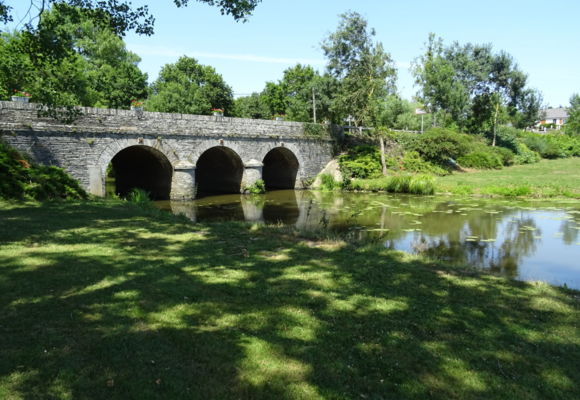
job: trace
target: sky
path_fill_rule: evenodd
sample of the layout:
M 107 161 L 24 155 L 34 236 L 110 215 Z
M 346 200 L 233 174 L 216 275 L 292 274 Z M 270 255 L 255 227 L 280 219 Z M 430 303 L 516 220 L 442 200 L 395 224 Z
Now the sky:
M 321 41 L 338 27 L 340 14 L 349 11 L 359 12 L 376 32 L 376 40 L 382 42 L 385 50 L 390 53 L 398 68 L 398 93 L 408 100 L 418 92 L 409 69 L 412 62 L 424 52 L 424 45 L 431 31 L 442 38 L 445 43 L 490 43 L 495 51 L 503 50 L 512 55 L 522 71 L 528 74 L 528 85 L 542 92 L 545 104 L 555 107 L 568 105 L 571 95 L 580 91 L 580 0 L 479 0 L 270 0 L 263 0 L 245 23 L 235 21 L 231 16 L 221 15 L 218 9 L 192 0 L 187 8 L 176 8 L 171 0 L 133 0 L 134 5 L 147 4 L 156 19 L 155 34 L 151 37 L 128 34 L 125 39 L 128 48 L 141 57 L 140 69 L 148 73 L 150 83 L 156 78 L 163 65 L 176 62 L 180 56 L 185 55 L 196 58 L 200 63 L 213 66 L 232 88 L 236 97 L 262 91 L 267 81 L 277 81 L 282 78 L 283 71 L 299 63 L 308 64 L 323 72 L 325 67 L 325 60 L 320 45 Z M 8 4 L 24 3 L 28 0 L 7 0 Z

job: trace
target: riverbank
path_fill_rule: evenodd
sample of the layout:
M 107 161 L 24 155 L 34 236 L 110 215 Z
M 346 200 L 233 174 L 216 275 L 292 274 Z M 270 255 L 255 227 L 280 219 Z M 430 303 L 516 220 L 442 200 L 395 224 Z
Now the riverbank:
M 505 168 L 500 170 L 482 170 L 471 172 L 459 173 L 437 178 L 437 190 L 454 194 L 468 194 L 502 196 L 519 196 L 539 198 L 565 197 L 570 198 L 580 198 L 580 158 L 574 157 L 565 159 L 549 160 L 543 160 L 534 164 L 519 165 Z
M 369 179 L 352 179 L 346 190 L 418 194 L 429 195 L 436 193 L 441 194 L 468 195 L 495 197 L 516 197 L 540 199 L 545 198 L 565 198 L 580 199 L 580 157 L 552 160 L 542 160 L 537 163 L 507 167 L 500 170 L 473 170 L 466 172 L 455 172 L 447 176 L 433 177 L 423 174 L 401 174 Z
M 580 397 L 579 345 L 580 292 L 538 283 L 517 282 L 400 253 L 375 245 L 349 244 L 339 240 L 326 240 L 285 228 L 232 223 L 198 224 L 121 202 L 92 202 L 29 204 L 0 202 L 0 331 L 2 354 L 0 358 L 0 397 L 10 399 L 37 397 L 70 398 L 340 398 L 515 398 L 572 399 Z

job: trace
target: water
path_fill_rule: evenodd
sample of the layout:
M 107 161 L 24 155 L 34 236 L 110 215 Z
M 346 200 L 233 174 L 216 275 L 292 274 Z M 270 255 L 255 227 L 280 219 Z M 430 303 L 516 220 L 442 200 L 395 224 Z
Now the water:
M 458 265 L 469 265 L 489 270 L 508 277 L 524 280 L 539 280 L 580 290 L 580 201 L 538 202 L 511 200 L 494 200 L 454 197 L 409 196 L 367 193 L 330 193 L 311 191 L 275 191 L 262 196 L 230 195 L 208 197 L 192 202 L 158 202 L 159 206 L 187 216 L 194 221 L 236 220 L 293 225 L 302 229 L 330 229 L 357 239 L 379 241 L 387 247 L 415 254 L 423 254 Z

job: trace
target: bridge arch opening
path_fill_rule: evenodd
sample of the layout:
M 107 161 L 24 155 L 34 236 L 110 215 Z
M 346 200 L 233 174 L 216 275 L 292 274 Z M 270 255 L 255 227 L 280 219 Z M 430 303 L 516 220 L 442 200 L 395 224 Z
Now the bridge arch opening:
M 262 174 L 266 189 L 268 191 L 273 190 L 294 189 L 299 166 L 298 160 L 293 152 L 283 147 L 276 147 L 267 153 L 263 161 L 263 169 Z
M 126 148 L 118 152 L 112 159 L 107 169 L 107 184 L 108 188 L 107 192 L 113 192 L 121 197 L 125 197 L 135 188 L 141 189 L 147 192 L 152 200 L 168 200 L 170 196 L 173 167 L 165 155 L 160 151 L 148 146 L 140 145 L 134 145 Z
M 220 146 L 216 146 L 205 151 L 199 158 L 196 165 L 196 175 L 195 180 L 197 188 L 197 198 L 213 194 L 233 194 L 240 193 L 242 179 L 244 168 L 243 162 L 236 152 L 226 147 Z

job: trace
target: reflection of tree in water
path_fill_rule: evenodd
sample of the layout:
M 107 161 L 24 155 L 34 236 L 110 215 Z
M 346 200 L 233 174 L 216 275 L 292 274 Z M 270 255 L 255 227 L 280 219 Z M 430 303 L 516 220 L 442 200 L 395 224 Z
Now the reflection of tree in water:
M 482 239 L 496 239 L 502 223 L 516 211 L 506 210 L 491 214 L 484 211 L 478 212 L 471 211 L 467 216 L 463 216 L 463 224 L 458 228 L 436 238 L 431 238 L 422 234 L 412 245 L 415 251 L 432 258 L 462 265 L 467 265 L 479 268 L 488 268 L 493 271 L 509 277 L 515 277 L 522 258 L 535 252 L 537 248 L 536 236 L 541 234 L 532 218 L 521 218 L 517 220 L 508 221 L 503 231 L 503 240 L 501 245 L 494 241 L 486 242 Z M 469 236 L 478 237 L 473 241 L 466 241 Z M 450 215 L 454 219 L 457 223 L 457 216 Z
M 571 218 L 565 219 L 562 223 L 560 230 L 562 234 L 562 239 L 565 244 L 570 245 L 575 243 L 579 241 L 580 230 L 577 228 L 580 227 L 580 217 L 577 213 Z M 568 214 L 571 216 L 573 214 Z
M 541 235 L 541 230 L 538 229 L 533 218 L 528 218 L 510 221 L 504 229 L 504 240 L 497 252 L 496 256 L 491 258 L 490 263 L 490 269 L 503 275 L 513 277 L 517 276 L 517 270 L 522 258 L 534 253 L 537 249 L 537 240 L 535 237 Z

